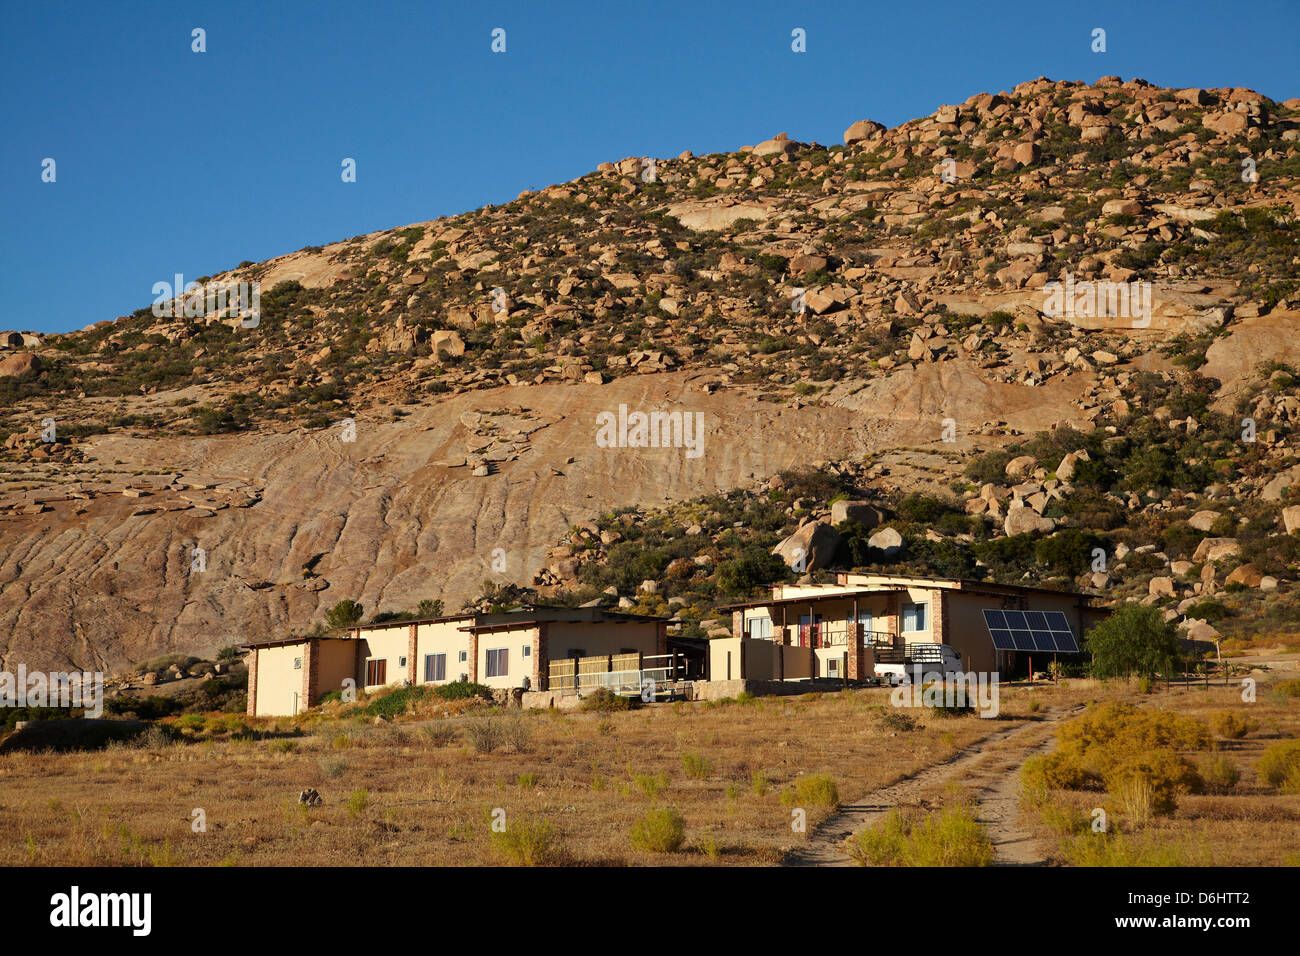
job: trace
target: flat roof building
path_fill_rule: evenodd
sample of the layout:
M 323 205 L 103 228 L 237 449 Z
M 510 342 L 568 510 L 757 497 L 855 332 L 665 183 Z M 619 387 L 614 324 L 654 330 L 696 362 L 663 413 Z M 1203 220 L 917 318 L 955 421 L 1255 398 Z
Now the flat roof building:
M 667 620 L 590 607 L 576 608 L 534 606 L 501 612 L 476 612 L 426 619 L 355 625 L 328 635 L 257 642 L 241 645 L 249 650 L 248 714 L 253 716 L 294 715 L 316 704 L 324 693 L 349 687 L 356 691 L 371 691 L 391 685 L 441 684 L 462 679 L 495 688 L 547 689 L 551 660 L 622 654 L 664 655 L 667 647 Z

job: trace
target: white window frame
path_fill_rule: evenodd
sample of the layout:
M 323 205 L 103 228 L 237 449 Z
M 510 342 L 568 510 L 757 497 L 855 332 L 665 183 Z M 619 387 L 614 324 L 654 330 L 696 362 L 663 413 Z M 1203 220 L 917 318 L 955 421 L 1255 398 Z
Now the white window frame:
M 904 633 L 929 633 L 929 601 L 918 601 L 904 603 L 900 609 L 900 630 Z M 907 609 L 912 609 L 914 622 L 919 612 L 921 627 L 907 627 Z

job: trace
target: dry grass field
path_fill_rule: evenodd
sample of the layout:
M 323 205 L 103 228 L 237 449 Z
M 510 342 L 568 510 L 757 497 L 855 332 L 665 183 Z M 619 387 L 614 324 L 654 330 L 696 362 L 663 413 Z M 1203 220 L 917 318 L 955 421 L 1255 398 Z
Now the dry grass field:
M 774 865 L 807 844 L 839 804 L 871 801 L 874 792 L 914 779 L 933 782 L 914 801 L 921 812 L 936 804 L 928 796 L 962 784 L 969 759 L 1006 759 L 1009 774 L 1023 761 L 1008 737 L 1047 743 L 1053 726 L 1043 719 L 1073 713 L 1092 700 L 1119 698 L 1207 717 L 1231 708 L 1240 691 L 1221 687 L 1139 693 L 1135 685 L 1074 681 L 1061 685 L 1003 688 L 998 720 L 892 708 L 885 689 L 718 702 L 669 704 L 615 713 L 493 711 L 466 701 L 444 702 L 384 722 L 340 713 L 337 704 L 295 719 L 184 718 L 174 725 L 179 741 L 155 731 L 138 742 L 89 752 L 0 755 L 0 865 L 514 865 L 528 863 L 582 865 Z M 1258 727 L 1217 749 L 1240 766 L 1241 779 L 1227 795 L 1182 796 L 1176 811 L 1130 834 L 1183 846 L 1190 862 L 1258 864 L 1285 863 L 1300 837 L 1300 798 L 1258 781 L 1252 769 L 1267 745 L 1300 735 L 1300 701 L 1272 695 L 1262 682 L 1258 703 L 1245 706 Z M 1051 846 L 1063 839 L 1027 804 L 1014 823 Z M 1097 804 L 1097 793 L 1055 793 L 1055 802 L 1085 810 Z M 298 794 L 309 787 L 320 791 L 321 805 L 303 806 Z M 792 830 L 795 809 L 806 811 L 807 834 Z M 1068 854 L 1051 851 L 1051 862 L 1073 862 Z
M 1145 709 L 1158 709 L 1196 721 L 1208 731 L 1202 745 L 1179 750 L 1201 779 L 1200 792 L 1177 792 L 1172 809 L 1147 815 L 1145 802 L 1129 800 L 1122 787 L 1106 790 L 1053 789 L 1046 799 L 1046 812 L 1026 798 L 1020 822 L 1047 843 L 1049 862 L 1084 865 L 1143 865 L 1300 866 L 1300 769 L 1292 769 L 1290 778 L 1268 780 L 1268 765 L 1288 750 L 1287 742 L 1300 740 L 1300 682 L 1294 670 L 1272 675 L 1257 675 L 1256 700 L 1244 702 L 1240 685 L 1155 686 L 1153 694 L 1138 698 Z M 1101 839 L 1085 824 L 1099 807 L 1107 813 L 1109 836 Z M 1295 744 L 1290 766 L 1300 768 L 1300 744 Z
M 250 721 L 262 737 L 240 735 L 242 720 L 209 721 L 209 739 L 122 745 L 90 753 L 9 754 L 0 758 L 0 864 L 471 865 L 520 862 L 517 854 L 492 838 L 491 811 L 504 810 L 507 832 L 540 834 L 541 860 L 581 865 L 773 864 L 803 835 L 792 832 L 791 790 L 798 777 L 829 776 L 841 800 L 851 800 L 908 774 L 948 759 L 959 749 L 1027 716 L 1047 702 L 1048 689 L 1004 692 L 1001 720 L 914 712 L 916 728 L 905 730 L 884 689 L 709 704 L 679 703 L 617 713 L 506 712 L 494 717 L 510 739 L 491 754 L 470 745 L 483 713 L 456 702 L 445 709 L 461 714 L 429 721 L 424 713 L 384 723 L 336 717 Z M 652 808 L 675 808 L 685 821 L 683 846 L 676 852 L 657 853 L 634 848 L 629 833 Z M 832 810 L 815 791 L 804 798 L 809 831 Z M 308 809 L 297 802 L 303 788 L 317 788 L 324 803 Z M 195 809 L 204 812 L 207 832 L 191 832 Z M 223 725 L 237 736 L 220 740 Z

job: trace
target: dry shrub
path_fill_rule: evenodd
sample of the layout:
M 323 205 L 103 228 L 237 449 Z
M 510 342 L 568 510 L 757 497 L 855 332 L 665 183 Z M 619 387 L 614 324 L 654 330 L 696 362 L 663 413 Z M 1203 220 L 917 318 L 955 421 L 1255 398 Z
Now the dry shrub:
M 1215 793 L 1225 793 L 1229 791 L 1236 785 L 1240 778 L 1240 771 L 1234 761 L 1224 755 L 1216 753 L 1202 761 L 1199 771 L 1208 791 Z
M 781 794 L 781 802 L 786 807 L 804 807 L 823 806 L 833 809 L 839 806 L 837 785 L 831 777 L 825 774 L 812 774 L 796 778 L 788 789 Z
M 1262 780 L 1285 793 L 1300 793 L 1300 739 L 1280 742 L 1268 748 L 1256 764 L 1256 772 Z
M 614 693 L 607 688 L 601 687 L 583 698 L 579 706 L 580 710 L 584 712 L 598 712 L 602 713 L 626 711 L 632 708 L 632 703 L 630 699 Z
M 464 724 L 466 733 L 475 751 L 482 754 L 492 753 L 508 745 L 517 753 L 527 752 L 529 748 L 530 731 L 521 714 L 488 713 L 481 716 L 468 719 Z
M 440 747 L 453 743 L 457 737 L 457 730 L 449 721 L 440 720 L 422 727 L 422 732 L 427 742 L 433 746 Z
M 861 866 L 949 867 L 962 866 L 987 866 L 992 864 L 994 856 L 993 846 L 984 829 L 965 806 L 950 806 L 937 813 L 926 814 L 920 817 L 905 815 L 894 807 L 881 825 L 862 829 L 850 839 L 848 848 L 851 857 Z
M 1215 734 L 1226 739 L 1241 739 L 1258 728 L 1258 723 L 1250 718 L 1243 718 L 1230 711 L 1219 711 L 1211 717 L 1211 725 Z
M 1290 679 L 1292 680 L 1282 681 L 1274 687 L 1274 693 L 1285 698 L 1291 698 L 1300 697 L 1300 679 Z
M 681 814 L 670 808 L 651 809 L 633 826 L 630 836 L 632 844 L 636 849 L 656 853 L 667 853 L 676 852 L 682 846 L 685 836 L 685 821 Z
M 1180 843 L 1173 843 L 1165 839 L 1149 839 L 1140 841 L 1119 833 L 1086 833 L 1061 843 L 1061 854 L 1072 865 L 1083 867 L 1170 867 L 1208 865 L 1208 854 L 1202 849 L 1192 849 Z
M 545 820 L 516 819 L 503 831 L 490 833 L 490 844 L 493 851 L 508 865 L 532 867 L 546 865 L 558 862 L 560 855 L 561 839 L 554 825 Z
M 1175 810 L 1177 793 L 1200 793 L 1205 786 L 1195 766 L 1178 751 L 1203 749 L 1210 744 L 1210 731 L 1202 721 L 1161 710 L 1141 709 L 1125 703 L 1111 701 L 1094 707 L 1082 716 L 1064 724 L 1058 734 L 1060 745 L 1053 753 L 1027 760 L 1020 773 L 1028 802 L 1042 804 L 1051 790 L 1107 790 L 1119 803 L 1130 820 L 1137 822 Z
M 687 776 L 693 779 L 705 779 L 712 773 L 714 765 L 708 758 L 693 752 L 686 752 L 681 755 L 682 766 Z

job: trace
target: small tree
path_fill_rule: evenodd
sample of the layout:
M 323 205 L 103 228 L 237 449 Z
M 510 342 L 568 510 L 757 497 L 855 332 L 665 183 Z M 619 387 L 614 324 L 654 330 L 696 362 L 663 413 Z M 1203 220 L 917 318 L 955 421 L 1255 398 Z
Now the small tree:
M 1130 676 L 1135 675 L 1151 677 L 1162 671 L 1169 671 L 1182 654 L 1173 623 L 1164 621 L 1159 609 L 1128 602 L 1106 620 L 1094 627 L 1085 637 L 1085 643 L 1093 658 L 1093 674 L 1099 677 Z
M 331 628 L 340 628 L 354 625 L 361 620 L 363 613 L 363 606 L 350 599 L 343 599 L 327 611 L 326 620 Z
M 417 606 L 417 616 L 423 619 L 441 617 L 444 609 L 443 602 L 441 599 L 422 599 Z

